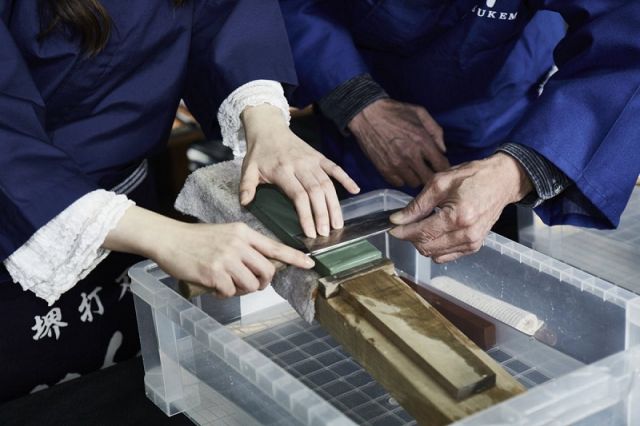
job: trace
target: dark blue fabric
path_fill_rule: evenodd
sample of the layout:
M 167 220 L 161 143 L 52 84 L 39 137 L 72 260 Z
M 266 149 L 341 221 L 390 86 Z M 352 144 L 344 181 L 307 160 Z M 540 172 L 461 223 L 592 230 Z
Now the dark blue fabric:
M 640 170 L 640 100 L 636 92 L 640 81 L 640 2 L 633 0 L 457 0 L 453 1 L 429 0 L 406 2 L 387 0 L 280 0 L 297 66 L 301 86 L 294 94 L 294 102 L 303 105 L 320 99 L 344 81 L 364 73 L 370 73 L 394 99 L 425 106 L 444 129 L 449 159 L 454 164 L 491 155 L 501 143 L 515 142 L 536 150 L 559 168 L 576 184 L 573 188 L 539 207 L 536 212 L 547 222 L 603 227 L 616 226 Z M 328 132 L 325 138 L 327 154 L 347 168 L 365 190 L 388 186 L 353 140 L 340 138 L 337 133 Z M 537 91 L 555 60 L 561 71 L 551 79 L 540 98 Z M 563 18 L 569 23 L 566 35 Z
M 178 102 L 183 96 L 208 133 L 213 132 L 218 105 L 232 91 L 250 80 L 267 79 L 295 85 L 296 77 L 280 10 L 275 0 L 190 0 L 184 7 L 174 8 L 170 0 L 148 1 L 101 0 L 113 19 L 113 30 L 107 48 L 95 57 L 88 57 L 80 51 L 77 39 L 61 31 L 38 42 L 41 25 L 36 1 L 0 0 L 0 260 L 6 258 L 38 229 L 78 198 L 92 190 L 113 185 L 124 170 L 164 145 L 168 136 Z
M 0 381 L 3 385 L 0 389 L 0 403 L 26 394 L 38 387 L 51 387 L 64 380 L 91 372 L 115 362 L 120 362 L 136 355 L 140 349 L 134 305 L 127 272 L 130 267 L 143 259 L 137 256 L 120 253 L 112 253 L 85 278 L 78 283 L 51 306 L 41 299 L 12 282 L 5 269 L 0 266 L 0 323 L 7 325 L 0 330 Z M 128 196 L 141 207 L 153 210 L 158 208 L 154 180 L 149 176 Z M 43 321 L 53 311 L 59 313 L 59 319 L 45 334 L 45 329 L 37 327 L 38 317 Z M 91 315 L 81 306 L 85 297 L 89 303 Z

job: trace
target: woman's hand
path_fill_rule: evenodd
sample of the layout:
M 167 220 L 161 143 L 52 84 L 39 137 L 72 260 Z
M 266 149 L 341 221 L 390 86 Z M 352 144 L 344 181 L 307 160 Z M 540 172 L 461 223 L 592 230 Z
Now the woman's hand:
M 190 224 L 176 221 L 138 207 L 131 207 L 126 212 L 116 228 L 109 233 L 103 247 L 112 250 L 138 254 L 152 259 L 166 272 L 176 278 L 208 287 L 219 297 L 231 297 L 261 290 L 268 286 L 275 273 L 275 268 L 270 259 L 306 269 L 313 267 L 314 262 L 303 253 L 270 239 L 240 223 L 214 225 L 208 224 Z
M 324 236 L 328 235 L 331 228 L 341 228 L 343 224 L 342 214 L 335 188 L 330 178 L 334 178 L 352 194 L 358 193 L 360 189 L 344 170 L 315 150 L 291 132 L 283 118 L 281 110 L 267 104 L 245 109 L 242 115 L 247 143 L 247 153 L 243 163 L 240 190 L 240 201 L 242 205 L 247 205 L 253 200 L 257 186 L 262 183 L 276 184 L 293 202 L 297 211 L 303 231 L 309 237 L 316 237 L 317 233 Z

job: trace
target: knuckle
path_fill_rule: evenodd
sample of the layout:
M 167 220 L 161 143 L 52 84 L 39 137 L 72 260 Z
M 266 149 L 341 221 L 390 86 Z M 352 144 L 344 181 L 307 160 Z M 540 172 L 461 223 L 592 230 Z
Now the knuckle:
M 467 233 L 467 240 L 469 243 L 474 244 L 481 243 L 484 235 L 483 234 L 482 230 L 475 227 L 472 227 Z
M 235 294 L 235 289 L 231 289 L 225 286 L 216 290 L 218 297 L 224 299 L 233 297 Z
M 313 196 L 319 196 L 323 194 L 322 188 L 320 184 L 315 182 L 310 184 L 307 187 L 307 191 Z
M 260 286 L 260 284 L 257 280 L 253 280 L 245 285 L 245 289 L 249 292 L 254 292 L 258 290 Z
M 276 272 L 276 269 L 274 265 L 273 264 L 269 264 L 266 269 L 266 274 L 264 278 L 267 283 L 271 281 L 273 278 Z
M 472 253 L 476 253 L 477 252 L 482 248 L 483 244 L 483 243 L 480 239 L 480 241 L 473 242 L 470 247 Z
M 334 190 L 334 186 L 330 179 L 326 176 L 321 180 L 320 185 L 325 192 L 330 192 Z
M 435 173 L 432 179 L 431 186 L 434 192 L 439 193 L 441 193 L 445 191 L 447 187 L 447 182 L 445 176 L 441 173 Z
M 457 210 L 456 217 L 455 221 L 458 226 L 465 227 L 470 227 L 475 223 L 476 219 L 476 215 L 475 211 L 472 207 L 468 206 L 464 206 Z

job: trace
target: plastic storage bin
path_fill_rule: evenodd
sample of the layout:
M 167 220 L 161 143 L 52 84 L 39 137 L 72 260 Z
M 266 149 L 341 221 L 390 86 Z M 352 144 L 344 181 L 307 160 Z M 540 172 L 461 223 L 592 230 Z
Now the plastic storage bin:
M 149 260 L 130 269 L 141 338 L 147 395 L 168 415 L 183 412 L 199 425 L 305 424 L 314 425 L 371 424 L 379 425 L 416 424 L 411 417 L 316 324 L 305 324 L 282 299 L 262 293 L 224 301 L 206 295 L 189 302 L 174 292 L 175 282 Z M 545 322 L 544 332 L 529 337 L 496 320 L 497 344 L 487 352 L 530 390 L 524 394 L 457 422 L 464 425 L 486 425 L 507 424 L 530 425 L 564 424 L 597 425 L 640 424 L 640 347 L 640 298 L 630 292 L 492 233 L 479 253 L 442 266 L 419 255 L 411 245 L 382 234 L 369 240 L 395 262 L 397 271 L 428 287 L 432 279 L 441 275 L 453 278 L 469 287 L 532 313 Z M 404 206 L 411 198 L 397 191 L 377 191 L 343 202 L 343 209 L 347 218 Z
M 622 216 L 619 227 L 614 230 L 600 230 L 581 228 L 567 225 L 548 227 L 530 210 L 520 210 L 519 215 L 529 224 L 520 229 L 519 234 L 520 242 L 538 251 L 565 262 L 634 292 L 640 295 L 640 188 L 636 187 Z

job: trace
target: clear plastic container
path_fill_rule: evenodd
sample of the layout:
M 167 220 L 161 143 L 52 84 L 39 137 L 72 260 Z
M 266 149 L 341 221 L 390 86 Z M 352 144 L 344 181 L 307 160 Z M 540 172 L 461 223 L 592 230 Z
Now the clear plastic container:
M 183 412 L 198 424 L 298 424 L 321 425 L 358 424 L 415 424 L 414 420 L 316 324 L 305 324 L 281 298 L 259 294 L 247 296 L 251 303 L 236 299 L 221 301 L 206 295 L 189 302 L 175 292 L 175 282 L 149 261 L 134 266 L 130 272 L 140 330 L 147 394 L 167 415 Z M 497 344 L 487 352 L 530 391 L 457 423 L 467 425 L 517 424 L 522 425 L 568 424 L 595 425 L 639 424 L 640 402 L 640 349 L 634 346 L 640 343 L 640 298 L 630 292 L 492 233 L 479 253 L 442 266 L 419 255 L 412 245 L 381 234 L 369 240 L 394 262 L 398 272 L 427 287 L 435 277 L 446 276 L 480 292 L 535 314 L 545 325 L 542 332 L 529 337 L 482 312 L 477 312 L 497 324 Z M 386 190 L 365 194 L 342 203 L 346 218 L 404 206 L 411 198 L 396 191 Z M 456 303 L 464 304 L 451 295 L 442 295 Z M 256 297 L 265 301 L 256 307 Z
M 614 230 L 601 230 L 582 228 L 567 225 L 547 227 L 530 209 L 521 209 L 518 216 L 528 225 L 521 228 L 519 232 L 520 241 L 529 247 L 546 254 L 638 294 L 640 294 L 640 187 L 636 187 L 623 214 L 618 228 Z

